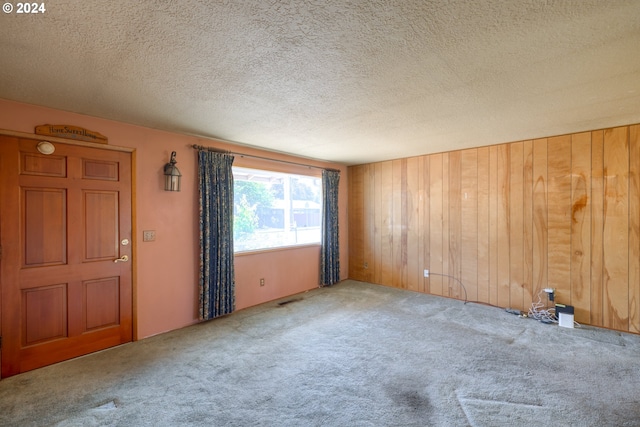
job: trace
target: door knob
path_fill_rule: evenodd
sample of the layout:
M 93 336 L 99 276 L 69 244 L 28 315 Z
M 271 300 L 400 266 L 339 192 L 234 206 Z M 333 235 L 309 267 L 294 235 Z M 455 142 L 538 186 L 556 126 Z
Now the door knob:
M 123 255 L 123 256 L 119 258 L 114 260 L 114 263 L 121 262 L 126 262 L 130 259 L 129 258 L 127 255 Z

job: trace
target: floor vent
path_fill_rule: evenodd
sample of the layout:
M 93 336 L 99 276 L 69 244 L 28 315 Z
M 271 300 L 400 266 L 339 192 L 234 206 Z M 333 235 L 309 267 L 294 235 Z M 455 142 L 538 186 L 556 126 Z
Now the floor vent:
M 289 304 L 300 301 L 303 299 L 301 298 L 296 298 L 292 299 L 279 302 L 278 304 L 279 306 L 283 306 Z

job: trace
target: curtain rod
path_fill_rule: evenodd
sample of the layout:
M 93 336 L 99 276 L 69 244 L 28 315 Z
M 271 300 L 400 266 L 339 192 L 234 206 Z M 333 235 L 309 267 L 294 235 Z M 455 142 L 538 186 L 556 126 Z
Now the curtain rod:
M 199 150 L 237 155 L 237 156 L 244 157 L 254 158 L 264 160 L 283 163 L 312 168 L 320 169 L 329 171 L 340 172 L 338 169 L 328 168 L 289 161 L 276 159 L 255 155 L 240 153 L 227 150 L 219 149 L 220 148 L 202 146 L 202 145 L 193 144 L 191 147 L 197 150 Z

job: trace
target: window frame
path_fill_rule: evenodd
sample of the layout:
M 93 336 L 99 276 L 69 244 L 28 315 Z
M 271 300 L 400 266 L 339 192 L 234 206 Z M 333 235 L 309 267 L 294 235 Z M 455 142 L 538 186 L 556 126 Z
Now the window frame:
M 238 256 L 263 252 L 286 250 L 308 247 L 317 247 L 321 246 L 322 233 L 322 198 L 323 194 L 321 169 L 295 165 L 291 167 L 267 167 L 263 164 L 257 164 L 254 162 L 244 162 L 239 164 L 234 164 L 232 168 L 234 177 L 234 255 Z M 308 231 L 312 229 L 317 229 L 317 234 L 312 242 L 307 241 L 303 241 L 299 243 L 287 243 L 270 246 L 238 249 L 239 241 L 236 231 L 237 187 L 237 176 L 248 171 L 252 171 L 265 176 L 270 176 L 299 178 L 315 180 L 317 191 L 314 197 L 318 200 L 311 203 L 317 204 L 317 224 L 305 227 L 295 227 L 294 234 L 301 230 Z M 282 229 L 274 228 L 275 233 L 291 234 L 292 230 L 286 231 L 287 221 L 285 220 L 284 225 Z M 292 203 L 288 211 L 293 216 L 295 210 Z M 287 225 L 296 224 L 291 217 Z M 279 208 L 271 206 L 271 210 Z M 282 215 L 286 215 L 287 209 Z

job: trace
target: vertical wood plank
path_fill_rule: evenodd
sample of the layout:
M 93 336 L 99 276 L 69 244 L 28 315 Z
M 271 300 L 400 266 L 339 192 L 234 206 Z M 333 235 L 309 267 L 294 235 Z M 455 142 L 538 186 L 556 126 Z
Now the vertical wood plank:
M 374 266 L 374 256 L 375 250 L 374 246 L 375 238 L 375 200 L 374 185 L 375 181 L 374 174 L 374 165 L 369 164 L 364 166 L 363 179 L 364 214 L 363 257 L 363 268 L 364 280 L 370 282 L 374 280 L 373 276 Z
M 629 166 L 629 272 L 629 319 L 630 331 L 636 333 L 640 333 L 640 125 L 634 125 L 629 128 L 629 157 L 630 161 Z
M 443 153 L 442 162 L 443 175 L 442 183 L 443 187 L 442 208 L 442 232 L 443 238 L 442 249 L 443 255 L 442 274 L 446 275 L 443 279 L 443 295 L 450 296 L 451 289 L 453 281 L 447 276 L 451 276 L 449 257 L 450 241 L 449 196 L 450 192 L 449 179 L 450 170 L 449 165 L 449 153 Z
M 419 172 L 421 160 L 418 156 L 407 159 L 406 166 L 406 180 L 407 184 L 406 195 L 407 223 L 405 234 L 406 234 L 406 254 L 407 288 L 414 291 L 418 291 L 422 290 L 422 274 L 419 274 L 421 265 L 421 258 L 419 241 L 422 234 L 420 219 L 420 193 Z
M 604 230 L 603 234 L 604 252 L 603 262 L 605 298 L 604 303 L 604 326 L 612 329 L 629 330 L 628 259 L 629 236 L 628 197 L 629 150 L 628 141 L 628 126 L 604 130 L 604 165 L 605 171 L 604 204 Z
M 490 212 L 489 237 L 489 303 L 493 305 L 498 305 L 498 223 L 497 219 L 498 215 L 498 167 L 498 146 L 491 146 L 489 149 L 489 208 Z
M 478 149 L 462 150 L 461 167 L 461 248 L 460 252 L 461 260 L 461 280 L 466 289 L 468 300 L 473 301 L 478 300 L 478 222 Z
M 523 289 L 523 306 L 525 312 L 531 307 L 533 300 L 533 190 L 534 186 L 533 181 L 533 141 L 530 140 L 523 143 L 523 159 L 524 163 L 523 172 L 523 238 L 524 250 Z
M 421 203 L 421 228 L 422 232 L 420 242 L 422 249 L 422 254 L 421 258 L 422 262 L 419 273 L 422 278 L 423 287 L 422 291 L 430 294 L 429 283 L 429 278 L 423 278 L 423 270 L 430 268 L 430 247 L 429 243 L 431 234 L 430 225 L 430 180 L 430 171 L 429 167 L 430 163 L 430 156 L 423 156 L 420 161 L 421 171 L 420 183 L 423 189 Z
M 533 284 L 532 288 L 533 292 L 532 298 L 534 302 L 537 302 L 540 291 L 548 286 L 548 221 L 547 214 L 548 210 L 547 193 L 547 173 L 548 159 L 547 139 L 539 139 L 533 141 L 533 251 Z
M 571 294 L 570 303 L 575 307 L 575 320 L 580 323 L 588 323 L 590 319 L 591 291 L 590 287 L 591 281 L 591 258 L 590 254 L 591 244 L 591 132 L 586 132 L 572 135 L 572 176 L 571 244 Z
M 443 271 L 443 169 L 443 154 L 435 154 L 430 156 L 429 171 L 430 196 L 429 200 L 430 220 L 430 264 L 428 268 L 435 273 L 439 273 Z M 436 295 L 443 295 L 443 281 L 441 276 L 432 275 L 429 279 L 429 285 L 430 293 Z
M 570 304 L 570 267 L 569 262 L 571 258 L 571 135 L 548 138 L 548 265 L 548 282 L 550 287 L 555 289 L 556 303 Z
M 478 171 L 477 188 L 477 203 L 478 215 L 477 219 L 478 235 L 477 239 L 478 263 L 477 301 L 489 303 L 490 251 L 490 235 L 489 230 L 491 222 L 489 208 L 489 183 L 490 179 L 489 166 L 489 147 L 482 147 L 477 149 L 477 167 Z
M 393 165 L 392 161 L 387 161 L 380 164 L 381 169 L 380 176 L 381 180 L 379 185 L 381 202 L 381 228 L 380 232 L 381 236 L 381 246 L 380 250 L 381 254 L 380 264 L 380 284 L 393 287 L 394 252 L 393 207 L 394 200 L 393 189 Z
M 524 256 L 524 246 L 523 189 L 524 149 L 522 141 L 509 144 L 509 159 L 510 163 L 509 178 L 509 250 L 510 257 L 509 262 L 509 306 L 516 309 L 524 310 L 524 269 L 525 265 Z
M 364 280 L 363 268 L 364 264 L 363 256 L 364 250 L 364 203 L 363 184 L 364 166 L 354 166 L 348 168 L 349 195 L 348 204 L 349 251 L 349 276 L 357 280 Z
M 604 225 L 604 132 L 600 130 L 592 132 L 592 139 L 591 184 L 591 269 L 591 281 L 590 324 L 596 326 L 604 326 L 603 308 L 604 294 L 603 279 L 604 275 L 603 264 L 603 255 L 604 243 L 603 239 Z
M 510 238 L 509 207 L 509 201 L 510 191 L 509 189 L 510 161 L 509 157 L 510 153 L 508 144 L 498 145 L 497 181 L 498 190 L 497 197 L 497 214 L 496 221 L 498 225 L 497 246 L 497 305 L 501 307 L 510 307 L 510 249 L 509 242 Z
M 461 278 L 461 151 L 449 152 L 449 190 L 447 194 L 449 203 L 449 274 L 457 280 L 449 280 L 449 296 L 455 298 L 461 298 L 462 293 L 458 282 Z
M 406 225 L 407 221 L 406 214 L 406 159 L 396 159 L 391 162 L 392 173 L 391 182 L 391 219 L 390 227 L 392 235 L 392 245 L 391 286 L 399 288 L 406 288 Z
M 373 273 L 374 279 L 374 283 L 379 284 L 383 284 L 382 271 L 383 250 L 388 248 L 388 241 L 384 242 L 386 248 L 383 248 L 383 227 L 385 226 L 383 223 L 383 196 L 382 191 L 383 173 L 383 163 L 376 163 L 374 166 L 374 185 L 373 192 L 375 212 L 374 213 L 374 252 L 373 256 L 374 260 L 374 269 Z

